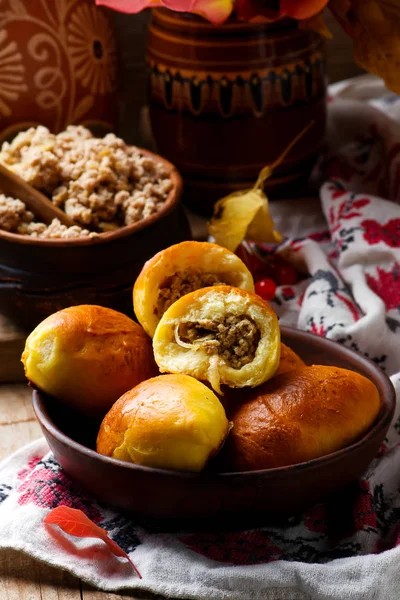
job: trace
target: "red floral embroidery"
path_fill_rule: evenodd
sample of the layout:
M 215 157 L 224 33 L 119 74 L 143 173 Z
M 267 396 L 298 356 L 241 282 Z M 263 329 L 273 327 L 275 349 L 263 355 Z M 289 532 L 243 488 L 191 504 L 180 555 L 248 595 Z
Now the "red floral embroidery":
M 336 243 L 339 255 L 340 255 L 341 252 L 347 249 L 347 244 L 345 240 L 343 239 L 340 239 L 336 240 Z M 340 225 L 338 225 L 335 229 L 334 231 L 338 231 L 336 230 L 340 228 Z
M 377 524 L 377 520 L 372 496 L 369 484 L 367 480 L 362 480 L 359 482 L 360 492 L 356 499 L 354 506 L 353 515 L 354 533 L 368 527 L 376 528 Z
M 361 225 L 365 230 L 363 236 L 366 241 L 371 245 L 374 245 L 383 242 L 393 248 L 400 247 L 400 219 L 393 219 L 389 221 L 384 225 L 374 220 L 368 219 L 362 222 Z
M 335 249 L 328 254 L 328 259 L 331 261 L 337 260 L 339 256 L 339 254 L 337 250 Z
M 306 292 L 305 290 L 300 296 L 297 302 L 298 306 L 301 308 L 302 307 Z
M 336 221 L 336 218 L 334 208 L 335 207 L 331 206 L 329 212 L 329 222 L 331 226 L 334 226 Z
M 334 200 L 338 199 L 342 197 L 347 193 L 348 193 L 347 190 L 343 189 L 335 189 L 332 193 L 332 200 Z
M 29 476 L 24 475 L 24 480 L 17 489 L 19 495 L 18 500 L 18 504 L 23 505 L 31 503 L 42 508 L 53 508 L 62 505 L 81 510 L 94 522 L 100 522 L 102 518 L 100 513 L 92 503 L 91 499 L 81 490 L 76 490 L 70 479 L 60 470 L 57 464 L 49 461 L 33 470 Z M 20 474 L 28 470 L 24 469 Z
M 370 199 L 366 198 L 359 198 L 361 199 L 354 200 L 352 203 L 352 208 L 358 209 L 363 208 L 369 204 L 370 204 Z M 356 216 L 360 216 L 362 214 L 358 212 Z M 346 217 L 349 218 L 351 217 Z
M 305 242 L 304 238 L 303 240 L 294 240 L 290 242 L 290 246 L 293 251 L 295 252 L 299 252 L 303 247 Z
M 324 325 L 318 325 L 314 322 L 312 323 L 311 332 L 313 333 L 320 336 L 324 337 L 326 333 L 326 329 Z
M 17 475 L 20 480 L 25 478 L 37 465 L 40 461 L 42 457 L 36 456 L 35 456 L 31 458 L 26 467 L 25 467 L 20 471 L 19 471 Z
M 360 316 L 357 308 L 355 304 L 348 298 L 342 294 L 338 292 L 337 291 L 336 295 L 338 299 L 346 305 L 346 306 L 350 311 L 353 317 L 354 321 L 358 321 Z
M 293 288 L 289 286 L 283 286 L 285 287 L 281 287 L 281 293 L 283 300 L 288 301 L 293 300 L 295 297 L 295 292 Z
M 369 286 L 384 302 L 387 310 L 396 309 L 400 306 L 400 264 L 396 262 L 391 271 L 386 271 L 380 267 L 377 268 L 377 278 L 374 278 L 371 274 L 366 274 L 367 282 Z
M 252 531 L 220 533 L 201 533 L 183 537 L 181 541 L 195 552 L 204 556 L 212 560 L 237 565 L 246 565 L 266 563 L 278 560 L 283 554 L 281 550 L 276 546 L 272 544 L 269 536 L 266 532 L 259 530 Z
M 322 231 L 313 233 L 308 236 L 309 238 L 310 239 L 317 242 L 321 242 L 330 241 L 331 237 L 330 236 L 330 231 L 328 230 L 324 230 Z
M 362 479 L 358 485 L 360 490 L 356 490 L 356 496 L 348 498 L 349 506 L 352 511 L 352 517 L 350 520 L 343 518 L 342 522 L 335 525 L 336 519 L 334 515 L 335 508 L 332 502 L 328 502 L 315 505 L 308 511 L 304 514 L 304 524 L 308 530 L 313 532 L 327 535 L 329 537 L 346 537 L 354 534 L 368 527 L 376 527 L 377 523 L 374 508 L 372 496 L 368 481 Z
M 343 201 L 340 205 L 336 214 L 333 207 L 331 207 L 329 215 L 330 224 L 333 228 L 331 233 L 334 233 L 341 228 L 343 220 L 349 220 L 353 218 L 359 217 L 363 216 L 359 209 L 361 209 L 368 205 L 371 201 L 367 198 L 351 198 Z
M 312 507 L 309 511 L 305 513 L 304 518 L 304 524 L 308 530 L 317 533 L 326 533 L 328 530 L 328 522 L 327 503 L 319 504 Z
M 389 449 L 387 445 L 383 442 L 382 442 L 377 453 L 376 458 L 380 458 L 385 455 L 388 451 Z

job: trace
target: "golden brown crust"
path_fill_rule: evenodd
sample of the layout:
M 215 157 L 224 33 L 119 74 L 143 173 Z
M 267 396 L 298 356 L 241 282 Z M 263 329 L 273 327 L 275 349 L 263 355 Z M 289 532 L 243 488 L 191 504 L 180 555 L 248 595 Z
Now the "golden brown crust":
M 122 460 L 153 467 L 197 471 L 202 470 L 209 459 L 218 451 L 227 435 L 230 426 L 223 408 L 215 394 L 199 381 L 185 375 L 164 375 L 147 380 L 125 394 L 115 403 L 103 420 L 98 434 L 96 448 L 99 453 Z
M 306 363 L 289 347 L 283 343 L 281 343 L 281 348 L 280 363 L 278 369 L 275 374 L 275 377 L 284 373 L 302 368 L 306 366 Z
M 236 403 L 230 416 L 234 426 L 223 451 L 225 465 L 232 470 L 254 470 L 271 468 L 289 465 L 311 460 L 338 450 L 353 442 L 369 429 L 378 414 L 380 406 L 379 392 L 371 381 L 357 373 L 336 367 L 322 366 L 312 366 L 280 375 L 248 394 L 244 403 Z
M 297 370 L 307 366 L 305 362 L 289 347 L 281 342 L 280 359 L 279 366 L 273 377 L 274 378 L 287 372 Z M 221 401 L 227 412 L 232 413 L 235 406 L 246 402 L 249 394 L 254 394 L 253 390 L 244 388 L 240 389 L 234 389 L 224 386 Z
M 250 291 L 254 291 L 254 283 L 252 275 L 240 258 L 228 250 L 218 245 L 206 242 L 187 241 L 172 246 L 156 254 L 153 258 L 146 262 L 134 285 L 133 296 L 134 310 L 137 318 L 147 333 L 153 336 L 161 316 L 157 311 L 160 289 L 166 281 L 178 272 L 191 272 L 209 275 L 217 275 L 217 281 Z
M 211 293 L 213 292 L 220 293 L 226 296 L 233 292 L 234 292 L 236 296 L 241 297 L 243 300 L 261 308 L 265 313 L 276 318 L 276 313 L 269 304 L 258 295 L 252 292 L 226 285 L 219 286 L 214 286 L 210 288 L 203 288 L 186 295 L 179 300 L 179 306 L 176 301 L 170 308 L 169 316 L 179 316 L 184 309 L 189 307 L 196 302 L 202 303 L 205 294 Z
M 154 355 L 161 372 L 185 373 L 203 381 L 209 381 L 215 390 L 219 392 L 219 383 L 234 387 L 257 386 L 273 376 L 279 365 L 280 351 L 280 332 L 278 319 L 271 306 L 257 295 L 244 290 L 227 286 L 215 286 L 195 291 L 182 297 L 169 308 L 163 316 L 156 330 L 153 340 Z M 204 345 L 190 348 L 182 346 L 177 339 L 177 329 L 183 323 L 200 323 L 208 320 L 218 323 L 218 321 L 230 315 L 239 318 L 243 315 L 255 324 L 259 336 L 254 357 L 246 364 L 240 368 L 233 368 L 219 353 L 211 354 L 204 350 Z
M 104 414 L 122 394 L 140 382 L 154 375 L 156 371 L 150 339 L 139 325 L 122 313 L 104 307 L 89 305 L 82 305 L 65 309 L 50 316 L 37 326 L 28 338 L 22 358 L 27 378 L 44 391 L 70 404 L 83 412 Z

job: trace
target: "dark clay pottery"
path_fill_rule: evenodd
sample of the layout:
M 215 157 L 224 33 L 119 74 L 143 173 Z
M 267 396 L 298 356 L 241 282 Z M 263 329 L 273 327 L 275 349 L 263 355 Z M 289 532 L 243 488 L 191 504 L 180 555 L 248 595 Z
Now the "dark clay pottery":
M 275 519 L 293 514 L 343 488 L 361 476 L 378 451 L 393 417 L 395 405 L 395 392 L 390 380 L 377 365 L 343 346 L 312 334 L 282 327 L 282 340 L 297 352 L 308 364 L 334 365 L 355 370 L 371 379 L 378 388 L 381 399 L 381 409 L 375 424 L 359 441 L 344 449 L 321 458 L 293 466 L 260 471 L 237 473 L 215 473 L 211 471 L 193 474 L 142 467 L 99 455 L 94 449 L 99 423 L 88 422 L 61 405 L 58 401 L 37 391 L 33 391 L 33 404 L 36 415 L 51 449 L 67 474 L 100 499 L 119 508 L 135 512 L 140 516 L 174 520 L 196 520 L 211 519 L 220 523 L 227 520 L 234 525 L 249 515 L 256 519 Z
M 248 23 L 231 20 L 217 27 L 196 16 L 170 12 L 165 9 L 154 9 L 148 37 L 149 101 L 151 128 L 158 152 L 176 164 L 183 176 L 185 184 L 185 202 L 201 214 L 210 214 L 214 201 L 237 189 L 252 187 L 261 169 L 268 164 L 272 164 L 302 130 L 313 121 L 312 126 L 266 183 L 266 189 L 274 196 L 304 193 L 305 183 L 323 141 L 326 115 L 326 88 L 323 40 L 318 34 L 298 27 L 298 22 L 287 19 L 272 24 Z
M 0 230 L 0 313 L 12 319 L 20 327 L 31 330 L 42 320 L 53 312 L 72 305 L 85 304 L 96 304 L 113 308 L 133 317 L 132 292 L 133 284 L 145 261 L 162 249 L 191 237 L 190 229 L 180 203 L 182 184 L 180 175 L 170 163 L 146 151 L 142 152 L 164 162 L 171 173 L 174 185 L 165 203 L 159 212 L 135 224 L 92 238 L 54 240 L 36 239 Z
M 17 132 L 35 125 L 44 125 L 54 132 L 62 131 L 68 124 L 77 123 L 84 124 L 99 133 L 114 130 L 118 120 L 117 101 L 117 64 L 116 45 L 111 17 L 108 11 L 96 6 L 93 0 L 5 0 L 0 3 L 0 141 L 14 137 Z

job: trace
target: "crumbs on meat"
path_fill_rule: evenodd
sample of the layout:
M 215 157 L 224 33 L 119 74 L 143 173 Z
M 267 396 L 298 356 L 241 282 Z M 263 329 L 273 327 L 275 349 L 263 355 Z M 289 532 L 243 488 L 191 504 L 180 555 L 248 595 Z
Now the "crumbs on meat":
M 155 309 L 155 314 L 161 317 L 172 304 L 181 297 L 192 292 L 202 288 L 207 287 L 224 284 L 219 275 L 211 273 L 203 273 L 195 271 L 185 270 L 187 271 L 180 271 L 169 277 L 167 277 L 160 287 L 157 302 Z
M 206 319 L 196 322 L 189 322 L 181 323 L 178 332 L 178 340 L 182 341 L 186 344 L 191 344 L 203 348 L 208 355 L 218 354 L 231 368 L 239 369 L 253 361 L 257 350 L 260 339 L 260 332 L 253 320 L 247 315 L 236 316 L 228 313 L 223 319 Z
M 28 235 L 35 238 L 59 239 L 74 238 L 85 236 L 96 236 L 97 234 L 79 226 L 74 226 L 68 227 L 60 222 L 58 219 L 53 219 L 49 225 L 40 222 L 34 221 L 34 216 L 32 212 L 27 210 L 26 206 L 22 201 L 0 194 L 0 229 L 10 232 L 24 235 Z

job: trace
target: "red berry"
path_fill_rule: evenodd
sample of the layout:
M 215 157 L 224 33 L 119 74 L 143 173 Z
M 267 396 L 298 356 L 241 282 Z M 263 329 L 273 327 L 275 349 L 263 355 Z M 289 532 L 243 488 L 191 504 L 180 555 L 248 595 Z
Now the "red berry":
M 253 275 L 254 276 L 262 270 L 264 264 L 256 254 L 250 248 L 248 249 L 241 244 L 236 251 L 236 253 L 242 260 Z
M 280 265 L 277 270 L 277 278 L 279 285 L 293 285 L 297 283 L 298 279 L 298 275 L 296 269 L 291 265 Z
M 277 285 L 273 280 L 268 278 L 264 278 L 256 282 L 255 286 L 255 290 L 258 295 L 263 299 L 269 301 L 267 300 L 272 300 L 275 296 Z

